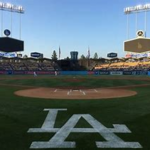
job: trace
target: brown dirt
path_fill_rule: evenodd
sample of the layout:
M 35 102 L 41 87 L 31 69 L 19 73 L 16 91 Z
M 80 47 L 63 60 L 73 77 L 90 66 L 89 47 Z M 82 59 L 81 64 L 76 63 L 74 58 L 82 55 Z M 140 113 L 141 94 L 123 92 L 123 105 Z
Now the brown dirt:
M 118 90 L 111 88 L 105 88 L 89 89 L 85 89 L 79 90 L 81 89 L 76 90 L 68 89 L 61 89 L 49 88 L 45 88 L 41 87 L 41 88 L 28 89 L 24 90 L 20 90 L 14 93 L 19 96 L 30 97 L 38 98 L 53 99 L 99 99 L 114 98 L 125 97 L 132 96 L 137 94 L 137 92 L 125 89 L 116 89 Z

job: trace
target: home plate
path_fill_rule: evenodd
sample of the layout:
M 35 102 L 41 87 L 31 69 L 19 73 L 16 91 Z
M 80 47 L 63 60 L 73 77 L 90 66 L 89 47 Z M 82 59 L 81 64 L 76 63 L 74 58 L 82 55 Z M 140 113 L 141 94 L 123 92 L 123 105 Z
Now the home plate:
M 69 94 L 68 95 L 81 96 L 86 95 L 84 91 L 80 90 L 70 90 Z

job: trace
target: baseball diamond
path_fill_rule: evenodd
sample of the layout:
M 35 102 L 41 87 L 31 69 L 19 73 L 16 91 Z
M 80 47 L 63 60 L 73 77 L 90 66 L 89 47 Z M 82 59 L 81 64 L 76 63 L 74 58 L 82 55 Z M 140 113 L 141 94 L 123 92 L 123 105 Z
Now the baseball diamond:
M 11 140 L 11 147 L 19 149 L 25 148 L 26 150 L 35 149 L 75 149 L 81 150 L 92 149 L 122 149 L 124 148 L 129 149 L 135 148 L 142 149 L 148 149 L 149 145 L 147 141 L 147 138 L 150 132 L 149 128 L 145 128 L 145 124 L 149 125 L 149 96 L 150 79 L 145 76 L 141 77 L 141 76 L 91 76 L 39 76 L 35 77 L 31 76 L 0 76 L 0 87 L 1 97 L 0 104 L 2 125 L 1 123 L 0 127 L 5 125 L 5 129 L 0 131 L 1 135 L 5 132 L 5 137 L 0 135 L 0 141 L 7 141 Z M 9 150 L 9 146 L 4 145 L 8 142 L 3 142 L 2 147 L 6 147 Z M 49 111 L 47 118 L 45 113 L 46 110 Z M 102 131 L 97 131 L 102 127 Z M 6 117 L 2 115 L 6 113 Z M 25 143 L 22 145 L 22 140 Z

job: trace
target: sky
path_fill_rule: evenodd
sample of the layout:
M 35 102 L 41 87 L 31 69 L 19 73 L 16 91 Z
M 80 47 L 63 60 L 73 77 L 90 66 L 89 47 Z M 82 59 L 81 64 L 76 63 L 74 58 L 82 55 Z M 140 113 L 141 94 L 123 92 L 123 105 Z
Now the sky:
M 118 57 L 124 57 L 126 53 L 124 52 L 123 45 L 124 41 L 128 40 L 127 35 L 127 15 L 124 14 L 124 8 L 130 6 L 149 3 L 150 1 L 146 0 L 0 0 L 1 1 L 23 6 L 25 10 L 25 14 L 12 13 L 12 26 L 11 37 L 19 39 L 20 37 L 20 16 L 21 18 L 21 38 L 24 42 L 24 52 L 22 52 L 23 56 L 26 53 L 29 57 L 31 52 L 38 52 L 43 53 L 45 58 L 51 58 L 54 49 L 59 56 L 59 45 L 61 50 L 61 59 L 63 59 L 70 56 L 70 51 L 78 51 L 80 57 L 83 53 L 84 57 L 88 55 L 88 46 L 90 50 L 90 57 L 92 58 L 97 51 L 98 57 L 102 57 L 106 58 L 108 53 L 113 52 L 118 53 Z M 0 17 L 3 12 L 3 29 L 1 24 L 0 30 L 8 29 L 11 30 L 11 13 L 9 12 L 0 11 Z M 136 14 L 130 14 L 129 17 L 129 39 L 133 39 L 136 35 L 135 22 Z M 138 30 L 144 30 L 144 13 L 138 13 Z M 147 14 L 147 36 L 150 36 L 150 11 Z

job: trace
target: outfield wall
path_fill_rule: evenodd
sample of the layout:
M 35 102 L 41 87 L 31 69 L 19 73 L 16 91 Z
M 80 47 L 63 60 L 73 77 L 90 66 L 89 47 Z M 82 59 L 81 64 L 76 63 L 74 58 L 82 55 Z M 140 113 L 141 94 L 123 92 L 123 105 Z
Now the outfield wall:
M 150 71 L 57 71 L 57 74 L 60 75 L 101 75 L 99 76 L 104 75 L 149 75 L 150 77 Z M 34 71 L 16 71 L 8 70 L 6 71 L 0 71 L 0 75 L 33 75 L 34 73 Z M 55 71 L 36 71 L 37 75 L 55 75 Z
M 99 72 L 97 71 L 57 71 L 57 74 L 60 75 L 99 75 Z M 15 71 L 9 70 L 7 71 L 0 71 L 0 75 L 33 75 L 34 73 L 34 71 Z M 55 71 L 36 71 L 36 74 L 39 75 L 55 75 Z
M 99 71 L 99 75 L 148 75 L 148 71 Z

